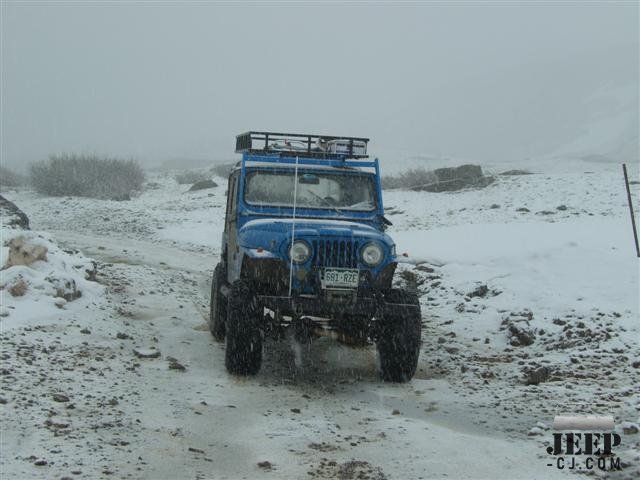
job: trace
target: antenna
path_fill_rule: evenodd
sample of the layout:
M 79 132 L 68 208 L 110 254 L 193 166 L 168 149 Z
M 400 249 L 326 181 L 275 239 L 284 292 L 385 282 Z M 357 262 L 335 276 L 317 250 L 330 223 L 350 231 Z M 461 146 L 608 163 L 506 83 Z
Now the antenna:
M 298 163 L 300 157 L 296 156 L 294 179 L 294 197 L 293 204 L 292 225 L 291 246 L 290 244 L 289 253 L 290 258 L 289 289 L 288 296 L 291 297 L 292 293 L 293 267 L 293 257 L 291 252 L 292 248 L 295 238 L 295 224 L 296 218 L 297 196 L 298 174 Z

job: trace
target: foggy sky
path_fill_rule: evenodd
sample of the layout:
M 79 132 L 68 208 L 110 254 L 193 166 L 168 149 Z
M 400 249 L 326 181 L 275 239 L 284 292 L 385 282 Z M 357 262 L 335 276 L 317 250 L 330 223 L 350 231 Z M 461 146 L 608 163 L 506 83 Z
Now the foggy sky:
M 420 3 L 390 4 L 320 4 L 132 3 L 2 3 L 2 161 L 13 166 L 61 152 L 94 152 L 155 162 L 171 158 L 232 159 L 236 134 L 250 129 L 369 136 L 372 150 L 490 158 L 525 157 L 549 151 L 571 138 L 580 129 L 586 99 L 600 88 L 638 84 L 638 6 L 637 2 L 592 4 Z

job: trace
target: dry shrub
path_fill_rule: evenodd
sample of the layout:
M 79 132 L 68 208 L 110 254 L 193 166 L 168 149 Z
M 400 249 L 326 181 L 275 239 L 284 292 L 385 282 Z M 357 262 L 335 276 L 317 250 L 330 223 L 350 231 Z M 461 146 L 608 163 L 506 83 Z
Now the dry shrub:
M 127 200 L 134 191 L 141 191 L 145 177 L 144 171 L 136 161 L 101 157 L 94 155 L 63 154 L 51 156 L 48 160 L 31 164 L 30 169 L 30 177 L 32 185 L 39 193 L 54 196 L 80 196 L 96 198 L 120 200 Z

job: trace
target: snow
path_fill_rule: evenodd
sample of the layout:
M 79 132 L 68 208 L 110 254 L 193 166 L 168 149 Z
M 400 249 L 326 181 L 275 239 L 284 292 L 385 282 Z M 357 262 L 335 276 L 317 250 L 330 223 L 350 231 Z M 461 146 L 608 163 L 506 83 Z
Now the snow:
M 626 311 L 630 313 L 625 319 L 638 318 L 638 261 L 633 258 L 633 244 L 627 219 L 596 218 L 588 220 L 571 220 L 561 223 L 526 223 L 478 224 L 439 228 L 426 231 L 398 231 L 394 236 L 399 251 L 409 251 L 416 260 L 439 264 L 453 286 L 461 291 L 471 291 L 478 281 L 504 293 L 491 299 L 490 305 L 498 309 L 508 309 L 517 304 L 536 307 L 549 314 L 570 309 L 585 313 L 595 308 Z
M 581 162 L 575 170 L 550 162 L 535 164 L 537 175 L 502 177 L 486 189 L 447 193 L 392 191 L 385 193 L 386 216 L 395 224 L 387 232 L 419 265 L 404 265 L 398 270 L 415 274 L 423 312 L 423 343 L 418 373 L 409 384 L 385 384 L 378 379 L 375 347 L 349 348 L 323 337 L 311 346 L 292 349 L 290 341 L 266 341 L 263 368 L 255 378 L 233 378 L 224 370 L 224 346 L 213 341 L 206 324 L 211 273 L 218 259 L 225 207 L 225 186 L 189 193 L 166 174 L 151 179 L 159 185 L 126 202 L 41 197 L 27 190 L 6 194 L 29 215 L 33 229 L 47 231 L 67 249 L 78 249 L 98 262 L 98 283 L 77 281 L 82 288 L 103 288 L 57 308 L 52 297 L 45 309 L 1 318 L 4 359 L 2 380 L 2 472 L 8 478 L 60 478 L 81 470 L 83 477 L 186 478 L 336 478 L 349 469 L 358 469 L 373 479 L 380 471 L 388 478 L 561 478 L 569 474 L 546 466 L 554 416 L 585 414 L 614 417 L 617 431 L 637 423 L 640 399 L 637 389 L 639 352 L 638 273 L 620 168 Z M 638 468 L 638 434 L 625 434 L 619 456 L 630 465 L 622 473 L 633 478 Z M 513 346 L 510 325 L 530 329 L 536 337 L 530 346 Z M 65 274 L 74 274 L 73 261 L 42 233 L 53 258 L 65 259 Z M 538 384 L 526 384 L 526 374 L 543 366 L 549 370 L 549 377 Z M 159 358 L 138 358 L 133 351 L 158 354 Z M 44 266 L 35 265 L 33 276 L 44 276 Z M 53 393 L 67 395 L 69 402 L 55 401 Z M 175 360 L 187 368 L 183 371 L 169 368 Z M 296 368 L 296 349 L 304 366 Z
M 68 253 L 62 250 L 47 233 L 8 228 L 3 225 L 2 234 L 2 257 L 0 263 L 3 267 L 9 265 L 9 244 L 13 241 L 19 241 L 28 246 L 38 246 L 46 248 L 46 259 L 37 260 L 29 265 L 13 265 L 2 269 L 0 277 L 0 296 L 3 314 L 0 318 L 0 326 L 3 331 L 41 322 L 43 318 L 51 318 L 62 309 L 72 305 L 76 309 L 92 305 L 98 301 L 103 292 L 103 287 L 87 279 L 89 273 L 95 270 L 91 260 L 78 253 Z M 24 285 L 24 293 L 19 295 L 10 293 L 11 287 L 19 283 Z M 67 295 L 80 296 L 79 300 L 71 297 L 67 300 L 61 297 Z

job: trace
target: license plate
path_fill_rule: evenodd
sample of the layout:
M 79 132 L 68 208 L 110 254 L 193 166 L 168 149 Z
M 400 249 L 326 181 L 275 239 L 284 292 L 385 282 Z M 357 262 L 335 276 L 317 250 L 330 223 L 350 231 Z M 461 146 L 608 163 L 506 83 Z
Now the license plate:
M 359 269 L 325 269 L 324 272 L 322 284 L 323 288 L 357 288 L 359 281 Z

